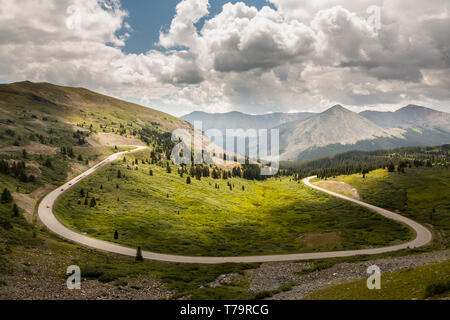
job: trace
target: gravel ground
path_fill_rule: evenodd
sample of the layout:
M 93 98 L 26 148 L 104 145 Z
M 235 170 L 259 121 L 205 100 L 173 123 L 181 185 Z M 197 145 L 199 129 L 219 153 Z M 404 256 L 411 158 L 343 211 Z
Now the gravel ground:
M 237 281 L 240 279 L 240 275 L 235 273 L 230 273 L 232 274 L 223 274 L 218 277 L 214 282 L 208 284 L 208 286 L 212 288 L 216 288 L 221 286 L 223 285 L 227 285 Z
M 73 300 L 113 300 L 117 299 L 126 300 L 130 299 L 135 300 L 145 300 L 166 299 L 170 297 L 171 293 L 166 289 L 162 283 L 158 281 L 153 277 L 139 277 L 129 282 L 127 286 L 116 286 L 112 284 L 103 284 L 95 280 L 86 280 L 81 283 L 81 290 L 67 290 L 65 279 L 58 279 L 46 277 L 37 277 L 29 276 L 21 279 L 4 277 L 3 280 L 14 285 L 0 286 L 0 299 L 13 300 L 22 299 L 29 300 L 64 300 L 68 299 Z
M 4 272 L 0 273 L 0 299 L 18 299 L 33 300 L 38 299 L 53 300 L 76 299 L 95 300 L 134 299 L 140 300 L 153 299 L 167 299 L 173 295 L 156 276 L 151 275 L 130 277 L 119 279 L 128 283 L 114 286 L 114 282 L 104 283 L 94 280 L 83 281 L 81 290 L 68 290 L 66 286 L 66 279 L 60 274 L 74 258 L 84 259 L 84 249 L 54 252 L 53 250 L 38 248 L 30 248 L 14 254 L 14 257 L 10 257 L 12 273 Z M 325 286 L 367 277 L 366 270 L 369 265 L 378 265 L 383 273 L 430 264 L 450 259 L 450 250 L 445 250 L 417 255 L 401 257 L 377 259 L 369 261 L 356 263 L 340 263 L 328 269 L 318 271 L 298 277 L 296 273 L 313 267 L 310 263 L 264 263 L 257 269 L 247 271 L 245 275 L 231 274 L 219 276 L 216 280 L 209 284 L 210 287 L 218 287 L 242 280 L 249 282 L 249 291 L 254 293 L 275 290 L 286 284 L 296 284 L 291 290 L 274 295 L 271 299 L 284 300 L 302 299 L 310 293 Z
M 299 278 L 296 273 L 306 269 L 310 269 L 311 265 L 307 263 L 267 263 L 260 266 L 260 268 L 250 271 L 249 270 L 249 275 L 252 280 L 250 286 L 249 291 L 254 292 L 269 291 L 277 289 L 282 286 L 286 284 L 293 283 L 298 283 Z
M 122 285 L 115 285 L 113 281 L 109 283 L 102 283 L 96 280 L 86 280 L 81 282 L 81 290 L 68 290 L 65 277 L 61 274 L 61 270 L 65 270 L 70 263 L 71 259 L 78 256 L 82 259 L 84 250 L 72 250 L 68 252 L 56 251 L 39 248 L 30 248 L 7 258 L 12 263 L 9 268 L 13 271 L 0 273 L 0 300 L 63 300 L 67 299 L 74 300 L 149 300 L 168 299 L 175 293 L 168 290 L 162 282 L 154 275 L 142 275 L 120 278 Z
M 299 284 L 293 287 L 292 290 L 280 293 L 268 299 L 275 300 L 296 300 L 304 298 L 313 291 L 320 289 L 329 285 L 341 283 L 346 281 L 355 280 L 368 277 L 367 268 L 372 265 L 376 265 L 380 268 L 382 273 L 388 273 L 403 269 L 413 268 L 425 265 L 436 263 L 450 259 L 450 250 L 441 251 L 417 255 L 392 258 L 379 259 L 357 263 L 343 263 L 335 265 L 328 269 L 318 271 L 298 277 L 295 282 Z M 283 273 L 287 271 L 282 268 L 278 270 L 273 269 L 271 274 L 266 273 L 267 279 L 280 279 L 279 273 Z M 259 287 L 259 290 L 273 290 L 271 285 Z M 296 271 L 292 268 L 291 273 Z

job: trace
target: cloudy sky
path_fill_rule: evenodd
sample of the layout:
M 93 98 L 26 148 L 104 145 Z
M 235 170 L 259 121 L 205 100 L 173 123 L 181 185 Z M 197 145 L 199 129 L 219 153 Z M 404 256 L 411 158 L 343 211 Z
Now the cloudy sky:
M 245 1 L 201 0 L 0 0 L 0 83 L 29 80 L 87 88 L 142 104 L 179 116 L 195 110 L 214 112 L 240 111 L 256 114 L 272 112 L 321 111 L 337 103 L 356 111 L 368 109 L 393 110 L 411 103 L 450 112 L 450 1 L 446 0 L 251 0 Z

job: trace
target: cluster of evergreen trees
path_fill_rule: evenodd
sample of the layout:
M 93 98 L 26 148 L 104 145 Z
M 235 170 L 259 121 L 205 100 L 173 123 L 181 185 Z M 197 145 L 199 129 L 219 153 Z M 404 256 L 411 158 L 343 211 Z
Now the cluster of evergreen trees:
M 92 208 L 93 208 L 97 205 L 97 201 L 95 197 L 90 197 L 89 192 L 87 192 L 85 193 L 84 189 L 81 189 L 80 192 L 80 197 L 85 200 L 80 200 L 79 199 L 78 204 L 82 204 L 82 202 L 84 206 L 88 206 Z
M 85 135 L 82 131 L 78 130 L 73 134 L 73 138 L 77 140 L 78 145 L 85 145 L 86 143 Z
M 19 210 L 18 206 L 14 203 L 14 200 L 10 192 L 7 188 L 4 188 L 2 193 L 1 196 L 0 202 L 3 204 L 9 204 L 13 203 L 12 210 L 12 217 L 19 217 Z M 4 225 L 2 226 L 12 227 L 9 223 L 8 225 Z
M 141 140 L 148 145 L 153 143 L 153 147 L 155 151 L 154 157 L 151 158 L 155 160 L 153 161 L 157 163 L 156 154 L 164 154 L 166 159 L 170 159 L 172 151 L 176 144 L 172 140 L 172 134 L 167 132 L 161 132 L 151 127 L 145 126 L 140 130 L 135 132 L 136 135 L 139 135 Z
M 391 150 L 383 150 L 370 152 L 358 151 L 353 151 L 340 154 L 331 157 L 327 157 L 309 161 L 285 163 L 282 163 L 282 168 L 277 175 L 284 176 L 294 176 L 299 179 L 310 176 L 315 175 L 322 179 L 339 175 L 349 175 L 359 173 L 366 174 L 374 170 L 382 168 L 386 169 L 390 172 L 397 172 L 404 173 L 406 168 L 419 167 L 425 166 L 430 168 L 434 165 L 448 166 L 450 163 L 449 151 L 450 153 L 450 144 L 438 147 L 414 147 L 402 148 Z
M 64 146 L 60 148 L 61 153 L 62 155 L 66 155 L 71 158 L 75 158 L 76 156 L 74 152 L 72 147 L 68 146 L 70 147 L 64 147 Z
M 11 165 L 10 165 L 8 161 L 2 160 L 0 160 L 0 173 L 13 176 L 13 177 L 18 179 L 22 182 L 34 182 L 35 180 L 35 176 L 31 174 L 27 176 L 25 162 L 21 160 L 19 161 L 13 161 Z

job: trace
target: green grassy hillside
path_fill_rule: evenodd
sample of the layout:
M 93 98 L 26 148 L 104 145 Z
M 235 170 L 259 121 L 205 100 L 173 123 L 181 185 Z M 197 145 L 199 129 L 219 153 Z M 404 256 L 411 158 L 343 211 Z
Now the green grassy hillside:
M 365 178 L 360 174 L 336 177 L 334 180 L 343 181 L 348 183 L 357 189 L 363 200 L 386 209 L 397 211 L 415 220 L 432 227 L 435 234 L 435 245 L 439 247 L 448 247 L 450 239 L 450 167 L 435 166 L 431 168 L 406 168 L 404 173 L 392 172 L 390 173 L 386 170 L 380 169 L 367 174 Z
M 186 122 L 170 115 L 148 108 L 96 93 L 86 89 L 58 86 L 46 83 L 21 82 L 12 84 L 0 84 L 0 107 L 4 114 L 2 121 L 14 121 L 19 118 L 24 120 L 29 118 L 37 124 L 45 117 L 58 118 L 64 122 L 72 124 L 84 124 L 88 129 L 92 123 L 95 130 L 109 132 L 113 129 L 121 131 L 121 125 L 126 128 L 127 134 L 134 129 L 139 129 L 146 126 L 166 132 L 170 132 L 180 127 L 187 128 L 191 126 Z M 133 125 L 131 130 L 127 127 L 131 124 Z M 32 118 L 33 114 L 38 118 Z
M 449 297 L 450 293 L 450 281 L 449 277 L 450 271 L 450 261 L 446 261 L 440 263 L 419 267 L 412 269 L 407 269 L 382 275 L 381 280 L 381 290 L 368 290 L 366 283 L 367 279 L 359 280 L 331 286 L 313 293 L 306 298 L 312 300 L 400 300 L 423 299 L 433 299 Z

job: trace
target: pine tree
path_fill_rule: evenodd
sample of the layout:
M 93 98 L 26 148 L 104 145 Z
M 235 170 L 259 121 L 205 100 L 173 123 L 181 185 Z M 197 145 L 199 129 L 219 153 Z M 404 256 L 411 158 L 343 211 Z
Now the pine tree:
M 395 170 L 395 165 L 391 162 L 388 166 L 388 172 L 394 172 Z
M 86 197 L 84 201 L 84 205 L 87 206 L 88 204 L 88 198 Z
M 118 170 L 117 174 L 117 178 L 120 178 L 118 179 L 122 178 L 122 175 L 120 170 Z
M 191 179 L 189 175 L 186 180 L 187 185 L 188 184 L 191 184 Z
M 1 202 L 4 203 L 11 203 L 13 200 L 12 196 L 10 192 L 6 187 L 3 191 L 1 198 Z
M 96 206 L 96 200 L 94 196 L 92 199 L 91 197 L 90 206 L 92 208 Z
M 13 217 L 19 217 L 19 209 L 17 205 L 15 203 L 13 206 Z
M 43 165 L 51 169 L 53 168 L 51 161 L 48 157 Z
M 142 251 L 141 247 L 138 247 L 137 250 L 136 257 L 136 261 L 142 261 L 144 260 L 142 255 Z
M 117 229 L 114 233 L 114 239 L 117 240 L 118 240 L 119 235 Z
M 153 176 L 153 172 L 152 169 L 150 169 L 149 174 L 151 176 Z
M 83 197 L 85 196 L 84 189 L 81 189 L 80 192 L 80 196 Z

